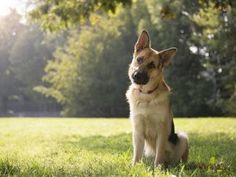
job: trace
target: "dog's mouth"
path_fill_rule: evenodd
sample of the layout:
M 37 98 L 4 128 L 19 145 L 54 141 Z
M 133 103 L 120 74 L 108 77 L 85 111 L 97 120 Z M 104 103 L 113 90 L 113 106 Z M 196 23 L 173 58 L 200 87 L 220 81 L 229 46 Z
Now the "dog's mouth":
M 147 72 L 145 72 L 135 71 L 132 75 L 133 82 L 139 85 L 144 85 L 148 83 L 149 79 Z

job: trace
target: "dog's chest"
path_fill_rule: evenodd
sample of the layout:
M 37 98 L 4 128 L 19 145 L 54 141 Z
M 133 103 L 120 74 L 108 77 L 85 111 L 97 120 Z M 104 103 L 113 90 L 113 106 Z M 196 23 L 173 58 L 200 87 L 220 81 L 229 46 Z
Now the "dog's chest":
M 128 98 L 130 106 L 130 117 L 132 121 L 136 126 L 137 129 L 137 127 L 141 129 L 147 139 L 155 139 L 160 129 L 160 125 L 165 122 L 169 114 L 169 100 L 168 93 L 163 94 L 155 97 L 147 97 L 144 95 L 136 94 L 134 91 L 133 94 L 127 95 L 129 96 Z
M 146 104 L 138 103 L 140 104 L 135 104 L 130 107 L 131 115 L 135 116 L 143 116 L 148 118 L 151 122 L 156 121 L 162 121 L 167 112 L 167 107 L 165 105 L 161 104 Z
M 147 118 L 149 122 L 153 122 L 153 123 L 161 121 L 165 121 L 164 120 L 169 111 L 169 99 L 168 94 L 163 94 L 153 98 L 153 97 L 150 96 L 148 97 L 144 95 L 137 94 L 133 94 L 129 99 L 130 109 L 130 116 L 133 117 L 146 117 L 146 120 Z

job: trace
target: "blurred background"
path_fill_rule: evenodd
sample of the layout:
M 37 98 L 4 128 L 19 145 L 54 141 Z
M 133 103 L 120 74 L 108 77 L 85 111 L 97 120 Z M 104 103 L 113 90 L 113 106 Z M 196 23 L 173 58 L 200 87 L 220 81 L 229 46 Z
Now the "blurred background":
M 58 116 L 77 117 L 128 117 L 129 111 L 125 96 L 129 83 L 127 74 L 128 66 L 131 61 L 133 48 L 140 32 L 144 29 L 149 31 L 152 41 L 152 47 L 158 50 L 174 47 L 178 48 L 177 54 L 172 63 L 165 71 L 166 80 L 172 89 L 172 106 L 175 116 L 195 117 L 202 116 L 236 116 L 236 1 L 230 0 L 112 0 L 29 0 L 9 0 L 0 2 L 0 116 L 17 116 L 54 117 Z

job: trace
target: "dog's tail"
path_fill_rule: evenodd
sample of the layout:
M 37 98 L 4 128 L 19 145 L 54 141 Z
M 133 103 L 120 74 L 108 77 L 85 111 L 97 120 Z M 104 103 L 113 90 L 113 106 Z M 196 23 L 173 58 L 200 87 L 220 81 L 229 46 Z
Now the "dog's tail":
M 177 134 L 179 141 L 176 145 L 175 150 L 175 154 L 176 158 L 183 161 L 183 162 L 187 162 L 188 158 L 189 150 L 188 142 L 188 138 L 187 134 L 183 132 L 181 132 L 177 133 Z
M 177 144 L 168 143 L 171 145 L 167 147 L 171 153 L 171 155 L 167 158 L 167 162 L 168 160 L 170 164 L 176 164 L 180 162 L 180 161 L 185 162 L 187 162 L 188 158 L 189 150 L 188 141 L 188 137 L 186 133 L 182 132 L 178 132 L 177 135 L 178 139 L 176 143 Z M 146 157 L 155 157 L 155 148 L 154 148 L 149 144 L 146 142 L 145 141 L 145 145 L 144 152 Z

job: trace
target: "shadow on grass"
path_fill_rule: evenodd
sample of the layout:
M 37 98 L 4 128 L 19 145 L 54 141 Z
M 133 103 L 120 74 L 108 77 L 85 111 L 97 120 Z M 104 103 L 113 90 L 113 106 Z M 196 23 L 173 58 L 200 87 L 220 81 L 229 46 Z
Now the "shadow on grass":
M 118 154 L 129 151 L 132 147 L 131 138 L 131 134 L 125 133 L 121 134 L 112 136 L 105 137 L 107 136 L 98 136 L 80 137 L 80 136 L 76 138 L 78 140 L 70 141 L 66 141 L 62 143 L 67 145 L 77 147 L 81 149 L 82 149 L 95 152 L 96 153 L 112 153 L 112 154 L 116 153 Z
M 213 156 L 217 158 L 223 157 L 221 158 L 227 157 L 227 159 L 233 159 L 232 155 L 235 156 L 236 138 L 224 133 L 217 133 L 205 135 L 193 133 L 189 134 L 190 148 L 190 158 L 192 154 L 194 158 L 206 160 L 209 157 Z M 131 133 L 122 133 L 122 134 L 111 136 L 90 136 L 88 137 L 74 136 L 72 140 L 69 138 L 61 143 L 65 145 L 73 146 L 90 151 L 97 152 L 105 153 L 103 152 L 112 153 L 121 153 L 126 151 L 132 149 Z
M 190 156 L 189 162 L 185 165 L 185 169 L 187 170 L 194 171 L 207 172 L 212 173 L 219 176 L 221 173 L 226 174 L 235 174 L 236 172 L 236 155 L 235 151 L 236 143 L 236 137 L 231 136 L 227 134 L 223 133 L 204 134 L 200 134 L 192 133 L 193 134 L 189 134 L 190 144 L 190 153 L 189 158 Z
M 235 151 L 236 143 L 236 138 L 224 133 L 216 133 L 204 135 L 200 134 L 192 133 L 189 134 L 190 144 L 190 157 L 189 161 L 185 166 L 185 170 L 192 172 L 198 170 L 202 172 L 205 171 L 211 171 L 212 173 L 222 171 L 227 172 L 227 174 L 236 173 L 236 168 L 234 164 L 236 164 L 236 155 Z M 132 153 L 132 148 L 131 133 L 127 134 L 123 133 L 118 135 L 105 137 L 105 136 L 78 137 L 73 141 L 68 141 L 62 142 L 70 146 L 74 146 L 76 148 L 94 152 L 95 153 L 102 153 L 118 154 L 126 152 Z M 147 165 L 151 165 L 153 163 L 147 162 L 143 162 Z M 179 169 L 178 168 L 173 169 Z
M 203 159 L 210 156 L 211 157 L 213 156 L 217 158 L 222 158 L 231 159 L 233 160 L 236 154 L 235 155 L 236 140 L 236 136 L 229 135 L 224 133 L 215 133 L 206 135 L 191 133 L 193 134 L 189 134 L 190 144 L 190 152 L 194 155 Z
M 212 134 L 189 134 L 190 144 L 190 162 L 184 165 L 182 164 L 174 168 L 168 169 L 170 172 L 179 176 L 236 176 L 236 171 L 235 167 L 236 161 L 236 155 L 235 151 L 236 143 L 236 137 L 234 136 L 222 133 L 216 133 Z M 76 156 L 77 151 L 81 149 L 104 155 L 115 154 L 120 154 L 128 152 L 131 156 L 132 149 L 131 134 L 122 133 L 122 134 L 107 137 L 103 136 L 93 136 L 85 137 L 77 136 L 69 137 L 61 142 L 64 150 L 73 149 L 76 153 L 72 156 Z M 0 161 L 0 176 L 71 176 L 81 176 L 83 168 L 86 172 L 92 171 L 88 165 L 72 173 L 70 168 L 66 168 L 66 165 L 58 167 L 53 165 L 45 167 L 41 162 L 35 165 L 32 163 L 28 163 L 24 165 L 20 163 L 15 163 L 16 159 L 11 160 L 13 161 L 5 160 Z M 98 169 L 94 166 L 94 173 L 97 174 L 102 169 L 104 176 L 112 173 L 109 168 L 104 169 L 107 165 L 114 162 L 104 161 L 102 160 L 103 156 L 102 155 L 99 162 L 93 161 L 96 165 L 100 166 Z M 111 168 L 118 168 L 117 173 L 125 171 L 124 166 L 120 165 L 119 167 L 115 166 Z M 146 168 L 150 170 L 152 163 L 144 161 Z M 74 164 L 73 159 L 70 163 Z M 80 162 L 84 162 L 82 158 Z M 127 165 L 127 162 L 123 163 Z

